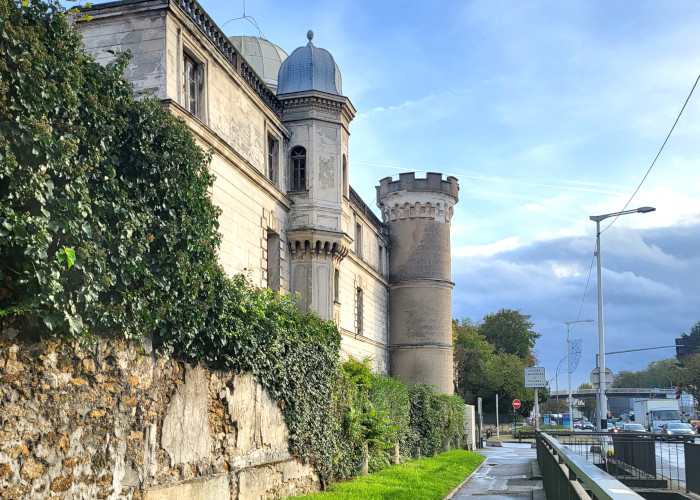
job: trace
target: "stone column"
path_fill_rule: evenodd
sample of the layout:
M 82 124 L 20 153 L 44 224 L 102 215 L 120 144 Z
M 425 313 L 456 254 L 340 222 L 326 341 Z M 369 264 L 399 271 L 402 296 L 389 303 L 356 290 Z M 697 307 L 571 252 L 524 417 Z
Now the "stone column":
M 453 370 L 451 292 L 454 285 L 451 281 L 450 244 L 450 224 L 454 206 L 458 200 L 458 181 L 453 176 L 444 181 L 440 173 L 428 173 L 425 179 L 416 178 L 414 173 L 400 174 L 398 182 L 388 178 L 382 179 L 377 187 L 377 198 L 384 222 L 388 225 L 391 243 L 390 262 L 390 334 L 392 374 L 408 384 L 421 383 L 434 386 L 443 393 L 450 394 L 454 393 Z

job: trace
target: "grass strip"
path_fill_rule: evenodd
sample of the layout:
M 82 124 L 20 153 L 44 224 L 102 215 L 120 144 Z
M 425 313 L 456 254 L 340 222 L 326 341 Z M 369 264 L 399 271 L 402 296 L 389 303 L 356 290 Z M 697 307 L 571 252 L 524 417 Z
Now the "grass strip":
M 332 484 L 326 492 L 294 497 L 297 500 L 373 500 L 440 500 L 479 466 L 485 457 L 477 453 L 464 450 L 452 450 L 433 457 L 417 460 L 394 466 L 376 473 L 346 482 Z

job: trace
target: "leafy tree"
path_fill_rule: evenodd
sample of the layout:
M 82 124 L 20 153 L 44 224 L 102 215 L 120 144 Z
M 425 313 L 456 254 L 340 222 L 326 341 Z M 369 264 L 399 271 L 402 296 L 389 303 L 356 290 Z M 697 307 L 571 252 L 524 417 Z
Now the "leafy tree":
M 686 356 L 684 360 L 684 364 L 680 372 L 680 378 L 683 389 L 694 397 L 696 401 L 700 401 L 700 353 L 697 353 Z
M 681 357 L 681 361 L 684 361 L 683 357 L 695 354 L 700 353 L 700 321 L 698 321 L 692 327 L 689 334 L 681 333 L 681 337 L 683 341 L 684 347 L 685 356 Z
M 496 350 L 501 350 L 509 354 L 513 354 L 525 360 L 534 362 L 533 350 L 536 341 L 542 335 L 533 331 L 534 323 L 530 322 L 530 315 L 524 315 L 518 310 L 502 309 L 495 313 L 486 315 L 479 327 L 479 333 L 485 337 L 489 342 L 493 344 Z
M 474 404 L 475 397 L 493 393 L 495 387 L 492 380 L 486 377 L 486 365 L 494 355 L 494 347 L 483 336 L 479 334 L 478 327 L 473 325 L 470 319 L 463 319 L 461 324 L 453 319 L 453 337 L 455 341 L 454 353 L 456 388 L 456 392 L 464 398 L 469 404 Z
M 637 371 L 621 371 L 616 374 L 613 381 L 612 387 L 619 388 L 672 388 L 678 385 L 680 379 L 678 363 L 674 358 L 667 358 L 661 360 L 653 361 L 648 364 L 647 368 Z
M 469 319 L 464 319 L 460 322 L 453 320 L 453 337 L 455 341 L 455 364 L 456 392 L 470 404 L 474 404 L 477 397 L 481 397 L 486 411 L 495 411 L 495 395 L 498 394 L 502 404 L 507 404 L 513 399 L 520 399 L 522 403 L 520 414 L 525 415 L 531 411 L 534 403 L 534 390 L 524 388 L 523 368 L 533 365 L 530 356 L 523 357 L 497 349 L 481 332 L 484 324 L 476 325 Z M 547 400 L 547 391 L 540 391 L 540 402 Z

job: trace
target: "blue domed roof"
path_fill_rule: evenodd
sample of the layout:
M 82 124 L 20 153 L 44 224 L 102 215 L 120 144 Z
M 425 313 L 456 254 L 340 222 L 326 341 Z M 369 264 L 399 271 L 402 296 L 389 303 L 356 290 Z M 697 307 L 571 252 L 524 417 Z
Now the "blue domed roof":
M 314 33 L 310 31 L 306 34 L 309 41 L 307 45 L 295 49 L 289 57 L 283 61 L 278 74 L 278 80 L 277 95 L 314 90 L 336 95 L 342 95 L 342 81 L 340 71 L 332 56 L 327 50 L 315 47 L 311 41 Z

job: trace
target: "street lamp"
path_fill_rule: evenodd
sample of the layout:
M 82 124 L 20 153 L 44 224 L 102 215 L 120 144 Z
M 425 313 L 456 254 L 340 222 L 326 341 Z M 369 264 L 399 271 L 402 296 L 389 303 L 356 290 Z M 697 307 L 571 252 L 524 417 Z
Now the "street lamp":
M 572 400 L 571 377 L 571 347 L 569 333 L 570 335 L 570 325 L 579 323 L 588 322 L 592 322 L 595 320 L 589 319 L 584 320 L 579 320 L 566 322 L 564 323 L 567 327 L 567 357 L 568 385 L 568 403 L 570 419 L 570 431 L 573 432 L 573 423 Z
M 607 427 L 607 403 L 605 395 L 606 387 L 605 373 L 606 371 L 605 358 L 604 335 L 603 308 L 602 283 L 602 270 L 600 240 L 600 222 L 610 217 L 615 217 L 635 213 L 647 213 L 657 210 L 652 207 L 641 207 L 636 209 L 617 212 L 589 217 L 591 220 L 596 222 L 596 244 L 597 270 L 598 315 L 599 351 L 600 366 L 599 368 L 600 390 L 601 400 L 598 424 L 598 429 L 602 430 Z

